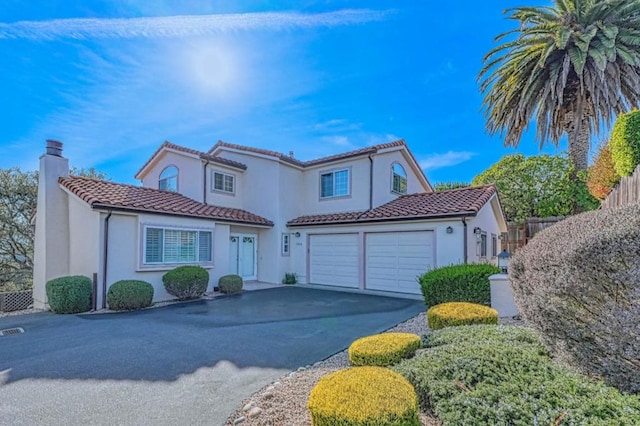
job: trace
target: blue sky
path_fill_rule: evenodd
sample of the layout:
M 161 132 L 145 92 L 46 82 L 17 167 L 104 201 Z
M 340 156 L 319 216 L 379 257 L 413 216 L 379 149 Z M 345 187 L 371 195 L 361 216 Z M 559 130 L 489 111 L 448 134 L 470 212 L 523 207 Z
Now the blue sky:
M 458 2 L 404 1 L 338 1 L 72 0 L 3 0 L 0 16 L 0 72 L 2 131 L 0 138 L 0 167 L 35 169 L 46 138 L 62 140 L 71 165 L 101 169 L 115 181 L 135 182 L 133 175 L 164 140 L 205 151 L 218 140 L 287 152 L 305 160 L 404 137 L 431 181 L 469 180 L 514 149 L 504 148 L 500 137 L 487 136 L 476 77 L 484 54 L 494 46 L 493 36 L 514 27 L 502 14 L 505 8 L 523 5 L 520 1 Z M 522 141 L 518 151 L 528 155 L 540 152 L 531 132 Z M 548 3 L 540 0 L 526 0 L 527 5 Z M 548 146 L 544 152 L 560 152 Z

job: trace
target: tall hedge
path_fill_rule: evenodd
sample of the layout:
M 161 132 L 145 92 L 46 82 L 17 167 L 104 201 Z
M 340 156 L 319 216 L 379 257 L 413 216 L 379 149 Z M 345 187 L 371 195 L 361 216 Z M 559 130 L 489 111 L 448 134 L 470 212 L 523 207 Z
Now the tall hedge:
M 448 302 L 466 302 L 480 304 L 490 306 L 490 287 L 489 276 L 499 273 L 500 269 L 495 266 L 487 264 L 461 264 L 438 268 L 428 272 L 419 277 L 419 281 L 423 295 L 425 299 L 425 304 L 429 307 Z
M 565 361 L 594 376 L 600 376 L 609 384 L 629 392 L 640 393 L 640 205 L 631 205 L 624 207 L 588 212 L 568 218 L 540 232 L 524 247 L 517 252 L 511 262 L 509 270 L 515 301 L 524 320 L 538 331 L 546 347 L 555 357 Z
M 640 111 L 636 110 L 620 115 L 615 122 L 610 139 L 610 143 L 613 161 L 616 172 L 621 176 L 630 176 L 638 164 L 640 164 Z
M 600 147 L 593 165 L 589 168 L 587 182 L 587 186 L 591 195 L 600 200 L 604 200 L 611 191 L 620 180 L 620 175 L 616 172 L 609 144 L 605 144 Z

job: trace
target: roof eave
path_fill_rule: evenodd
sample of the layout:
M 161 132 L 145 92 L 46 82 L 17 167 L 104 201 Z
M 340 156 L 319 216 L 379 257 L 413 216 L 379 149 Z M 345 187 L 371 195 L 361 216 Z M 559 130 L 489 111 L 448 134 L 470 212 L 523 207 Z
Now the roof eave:
M 381 222 L 415 221 L 426 220 L 433 220 L 451 218 L 475 217 L 478 213 L 475 211 L 465 211 L 461 212 L 458 212 L 446 214 L 410 216 L 403 216 L 383 218 L 365 218 L 332 222 L 312 223 L 305 223 L 297 224 L 287 223 L 287 227 L 298 227 L 321 226 L 341 225 L 350 224 L 365 224 Z

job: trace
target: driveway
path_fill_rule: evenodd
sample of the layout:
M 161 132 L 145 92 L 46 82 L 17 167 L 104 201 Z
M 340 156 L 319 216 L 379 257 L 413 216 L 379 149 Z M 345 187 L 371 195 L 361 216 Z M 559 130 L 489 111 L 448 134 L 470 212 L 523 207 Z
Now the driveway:
M 22 425 L 151 424 L 197 424 L 222 425 L 242 400 L 287 372 L 323 359 L 345 348 L 356 338 L 383 331 L 421 312 L 425 308 L 420 301 L 292 287 L 280 287 L 211 300 L 190 302 L 131 313 L 62 316 L 49 313 L 0 318 L 0 329 L 23 327 L 25 334 L 0 337 L 0 424 Z

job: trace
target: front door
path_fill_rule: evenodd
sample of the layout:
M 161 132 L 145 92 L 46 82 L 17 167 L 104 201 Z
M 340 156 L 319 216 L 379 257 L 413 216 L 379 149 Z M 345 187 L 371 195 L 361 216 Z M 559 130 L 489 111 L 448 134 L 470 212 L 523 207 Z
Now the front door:
M 230 234 L 230 273 L 239 275 L 245 280 L 257 280 L 257 234 Z

